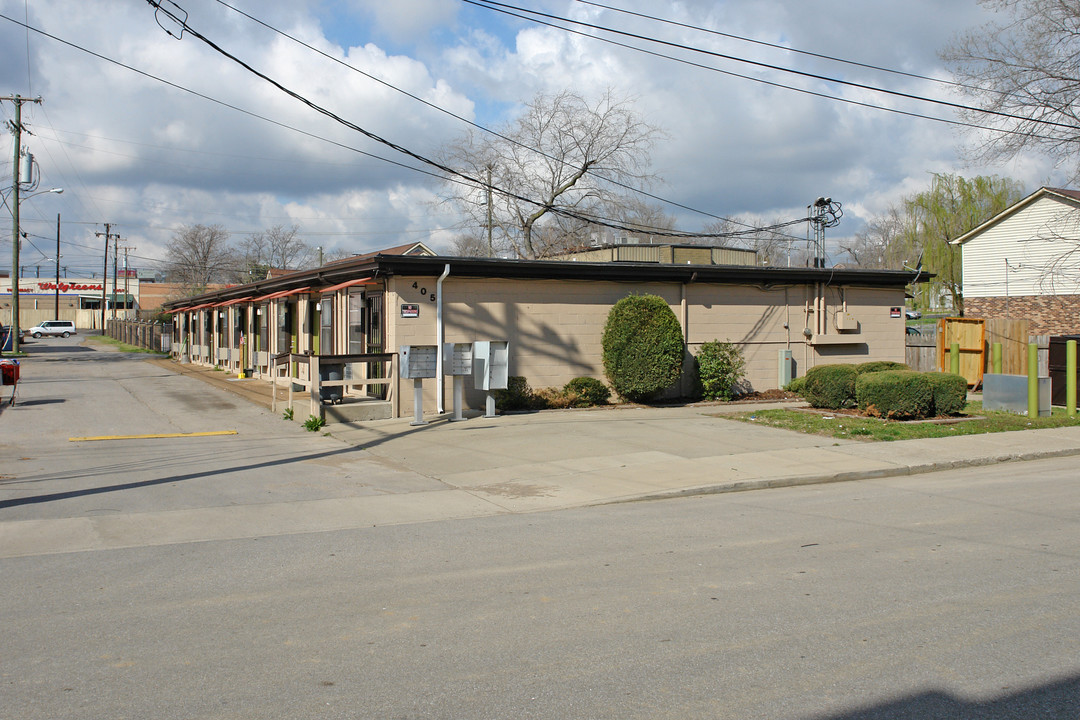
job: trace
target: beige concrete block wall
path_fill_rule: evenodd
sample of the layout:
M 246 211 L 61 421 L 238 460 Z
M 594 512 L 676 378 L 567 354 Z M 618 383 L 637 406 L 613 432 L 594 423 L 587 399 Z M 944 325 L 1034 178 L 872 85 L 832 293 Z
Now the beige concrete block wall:
M 582 281 L 477 279 L 450 276 L 444 282 L 445 341 L 508 340 L 510 344 L 510 374 L 524 376 L 533 388 L 560 387 L 577 375 L 603 378 L 601 338 L 611 306 L 631 293 L 663 296 L 681 323 L 683 285 L 675 283 L 640 284 Z M 848 311 L 860 322 L 855 344 L 817 349 L 807 344 L 802 328 L 813 327 L 813 286 L 774 287 L 692 284 L 686 286 L 686 330 L 691 353 L 702 343 L 716 339 L 732 341 L 743 347 L 749 382 L 757 391 L 777 387 L 778 349 L 792 349 L 798 376 L 817 363 L 904 359 L 904 318 L 890 318 L 890 307 L 903 307 L 903 290 L 864 288 L 829 289 L 826 311 L 830 335 L 837 334 L 834 317 L 846 298 Z M 389 280 L 386 298 L 388 348 L 396 352 L 401 345 L 435 345 L 436 337 L 435 277 L 396 277 Z M 407 415 L 412 413 L 412 381 L 402 381 L 399 411 Z M 435 379 L 425 380 L 425 411 L 436 409 Z M 471 379 L 466 380 L 468 407 L 482 408 L 483 393 L 471 391 Z M 401 318 L 400 307 L 404 302 L 421 306 L 418 318 Z M 450 411 L 452 378 L 446 377 L 444 393 L 445 408 Z

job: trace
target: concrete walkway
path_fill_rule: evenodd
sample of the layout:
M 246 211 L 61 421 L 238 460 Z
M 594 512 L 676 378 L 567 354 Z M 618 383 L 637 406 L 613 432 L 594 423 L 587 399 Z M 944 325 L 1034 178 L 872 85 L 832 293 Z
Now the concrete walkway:
M 507 512 L 524 512 L 623 501 L 801 485 L 923 473 L 949 469 L 1080 454 L 1080 427 L 877 443 L 821 437 L 722 419 L 724 414 L 795 405 L 799 403 L 701 404 L 661 408 L 617 407 L 501 415 L 495 418 L 474 417 L 459 423 L 431 415 L 429 425 L 412 426 L 409 418 L 325 426 L 325 432 L 393 467 L 488 500 Z M 271 386 L 261 381 L 237 382 L 223 373 L 164 360 L 153 361 L 269 407 Z

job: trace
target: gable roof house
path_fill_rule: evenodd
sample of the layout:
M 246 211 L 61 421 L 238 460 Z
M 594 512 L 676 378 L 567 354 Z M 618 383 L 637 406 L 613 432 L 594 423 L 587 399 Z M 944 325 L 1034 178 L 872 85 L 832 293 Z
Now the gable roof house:
M 971 317 L 1029 319 L 1029 333 L 1058 335 L 1080 332 L 1080 191 L 1042 187 L 954 241 L 962 250 L 962 281 L 965 311 Z

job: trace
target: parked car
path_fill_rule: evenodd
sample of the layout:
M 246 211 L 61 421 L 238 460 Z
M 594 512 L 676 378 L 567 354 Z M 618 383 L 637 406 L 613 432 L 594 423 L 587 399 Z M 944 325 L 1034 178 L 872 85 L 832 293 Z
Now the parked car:
M 75 325 L 73 321 L 65 320 L 55 320 L 51 321 L 45 321 L 31 328 L 26 332 L 35 338 L 39 338 L 44 335 L 59 336 L 66 338 L 73 334 L 77 333 Z
M 922 317 L 921 312 L 917 310 L 911 309 L 907 309 L 905 312 L 906 318 L 910 320 L 919 319 Z

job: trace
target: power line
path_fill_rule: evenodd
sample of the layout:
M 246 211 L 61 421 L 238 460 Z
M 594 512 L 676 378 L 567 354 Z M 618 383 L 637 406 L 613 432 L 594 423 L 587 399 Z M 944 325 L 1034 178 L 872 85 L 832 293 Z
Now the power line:
M 292 90 L 233 55 L 187 24 L 187 14 L 173 0 L 145 0 L 158 12 L 163 14 L 180 28 L 180 35 L 176 36 L 157 21 L 164 31 L 171 36 L 180 39 L 184 33 L 188 33 L 215 51 L 276 88 L 320 114 L 379 143 L 429 166 L 437 169 L 449 176 L 455 177 L 477 187 L 488 188 L 506 197 L 535 206 L 553 214 L 597 225 L 630 232 L 640 232 L 640 230 L 609 219 L 601 219 L 535 200 L 496 186 L 420 154 L 404 146 L 389 140 L 346 119 Z M 756 229 L 726 233 L 683 233 L 658 229 L 650 231 L 653 235 L 668 237 L 732 237 L 757 232 Z M 162 5 L 166 2 L 185 14 L 183 18 Z M 806 221 L 804 218 L 794 222 Z
M 243 16 L 267 29 L 304 47 L 331 61 L 360 74 L 386 87 L 479 130 L 497 137 L 514 145 L 538 154 L 550 160 L 566 164 L 566 161 L 547 154 L 541 149 L 528 146 L 497 131 L 477 123 L 420 97 L 331 55 L 316 47 L 222 0 L 214 0 L 221 5 Z M 736 219 L 716 215 L 712 213 L 691 207 L 675 201 L 652 194 L 642 189 L 631 186 L 590 170 L 590 174 L 614 185 L 675 207 L 718 220 L 730 222 L 748 227 L 753 227 Z
M 1072 126 L 1050 121 L 1026 118 L 913 95 L 852 82 L 714 52 L 626 32 L 487 0 L 461 0 L 465 3 L 524 20 L 646 54 L 734 77 L 830 100 L 911 117 L 980 130 L 1008 134 L 1020 134 L 1038 139 L 1051 140 L 1052 138 L 1028 134 L 1022 131 L 985 126 L 897 109 L 801 88 L 721 69 L 623 43 L 517 13 L 503 8 L 512 8 L 521 12 L 548 18 L 676 48 L 760 67 L 868 90 L 947 106 L 976 113 L 989 114 L 1040 124 L 1055 125 L 1072 130 Z
M 792 53 L 829 61 L 920 80 L 966 89 L 982 89 L 962 83 L 931 77 L 909 72 L 842 58 L 773 43 L 671 20 L 587 0 L 576 0 L 576 2 L 661 23 L 714 35 Z

